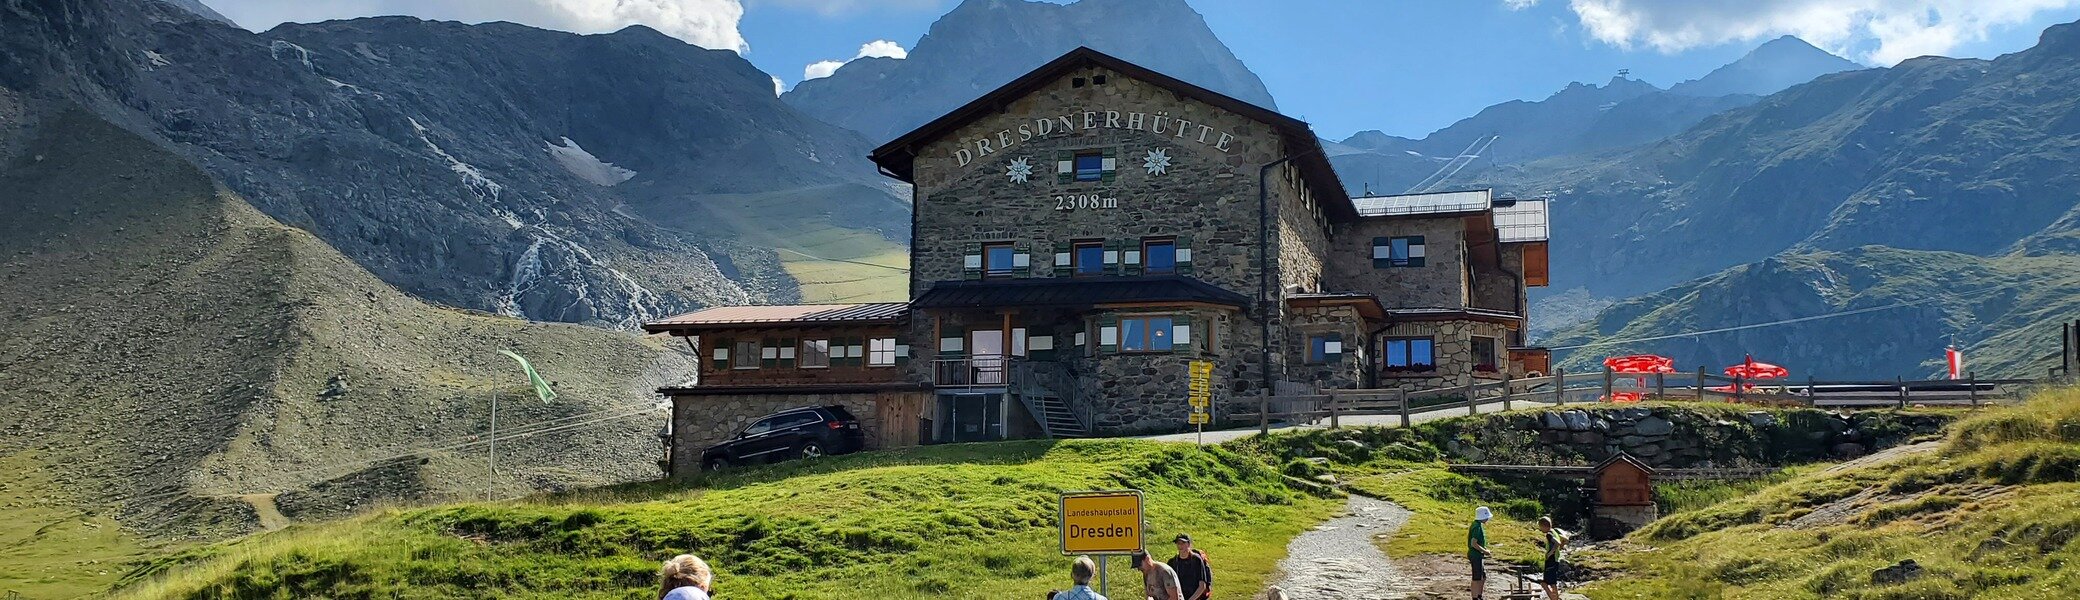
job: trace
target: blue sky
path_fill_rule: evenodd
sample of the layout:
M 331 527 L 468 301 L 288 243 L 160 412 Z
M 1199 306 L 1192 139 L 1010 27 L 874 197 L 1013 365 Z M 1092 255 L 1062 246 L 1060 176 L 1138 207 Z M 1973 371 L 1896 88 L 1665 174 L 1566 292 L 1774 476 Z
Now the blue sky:
M 1310 120 L 1321 134 L 1338 140 L 1364 128 L 1416 138 L 1500 101 L 1542 98 L 1574 81 L 1603 83 L 1623 68 L 1633 76 L 1662 86 L 1701 76 L 1771 38 L 1790 33 L 1863 64 L 1888 65 L 1922 54 L 1986 58 L 2031 47 L 2044 27 L 2080 19 L 2080 0 L 1188 0 L 1231 49 L 1266 82 L 1283 112 Z M 791 86 L 803 79 L 805 66 L 822 61 L 847 60 L 861 53 L 862 45 L 881 40 L 909 49 L 957 0 L 328 0 L 204 0 L 248 28 L 263 30 L 279 22 L 394 14 L 467 21 L 506 20 L 568 31 L 599 32 L 638 22 L 706 47 L 739 49 L 754 64 Z

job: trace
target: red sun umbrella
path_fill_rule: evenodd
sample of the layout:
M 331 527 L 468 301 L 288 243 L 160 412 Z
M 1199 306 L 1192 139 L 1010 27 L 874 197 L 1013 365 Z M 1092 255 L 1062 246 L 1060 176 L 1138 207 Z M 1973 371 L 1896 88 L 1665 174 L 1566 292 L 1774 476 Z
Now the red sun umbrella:
M 1789 373 L 1786 368 L 1776 365 L 1755 361 L 1750 354 L 1743 363 L 1725 368 L 1724 371 L 1727 376 L 1753 380 L 1754 379 L 1771 379 L 1788 377 Z
M 1676 372 L 1671 358 L 1648 354 L 1608 357 L 1603 363 L 1615 374 L 1624 374 L 1631 375 L 1661 373 L 1672 373 Z

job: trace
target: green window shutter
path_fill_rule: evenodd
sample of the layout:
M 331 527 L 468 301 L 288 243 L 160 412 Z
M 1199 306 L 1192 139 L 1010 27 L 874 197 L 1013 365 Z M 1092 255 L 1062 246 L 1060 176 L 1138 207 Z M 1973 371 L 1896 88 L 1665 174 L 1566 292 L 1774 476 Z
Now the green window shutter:
M 866 359 L 865 352 L 867 349 L 864 338 L 857 337 L 847 338 L 848 350 L 848 361 L 851 366 L 862 366 L 866 364 Z
M 1427 255 L 1427 250 L 1423 236 L 1412 236 L 1409 240 L 1409 246 L 1411 255 L 1408 259 L 1408 265 L 1412 267 L 1421 267 L 1425 265 L 1425 259 Z M 1424 256 L 1416 256 L 1418 248 L 1423 249 Z
M 1187 235 L 1180 235 L 1175 238 L 1175 273 L 1182 275 L 1188 275 L 1192 273 L 1191 237 Z
M 896 365 L 901 366 L 909 364 L 912 350 L 908 344 L 901 343 L 899 338 L 895 347 L 896 355 Z
M 1046 326 L 1034 326 L 1028 328 L 1027 333 L 1028 358 L 1035 360 L 1053 360 L 1055 356 L 1055 349 L 1061 346 L 1061 341 L 1053 336 L 1051 328 Z M 1031 340 L 1037 337 L 1047 337 L 1050 345 L 1048 349 L 1034 349 Z
M 1195 353 L 1194 345 L 1199 332 L 1194 331 L 1190 314 L 1180 314 L 1172 316 L 1172 353 Z
M 1374 237 L 1372 241 L 1372 263 L 1375 268 L 1388 268 L 1392 266 L 1391 245 L 1391 238 L 1385 237 Z
M 1013 277 L 1024 278 L 1032 276 L 1033 272 L 1031 261 L 1031 244 L 1024 242 L 1020 242 L 1014 245 Z
M 1145 246 L 1141 240 L 1134 240 L 1131 245 L 1123 244 L 1123 249 L 1121 255 L 1122 274 L 1129 276 L 1142 275 L 1145 259 L 1144 250 Z
M 1105 275 L 1120 275 L 1121 267 L 1123 260 L 1122 243 L 1118 240 L 1105 240 L 1104 245 L 1106 261 L 1105 270 Z
M 983 275 L 982 264 L 982 246 L 978 243 L 971 243 L 964 246 L 963 278 L 967 280 L 981 280 Z
M 1055 243 L 1053 271 L 1054 277 L 1067 277 L 1073 275 L 1073 243 L 1066 241 Z
M 777 338 L 764 338 L 761 342 L 761 355 L 760 362 L 761 368 L 775 368 L 779 366 L 779 362 L 777 356 L 779 346 Z M 769 350 L 774 354 L 775 358 L 765 358 L 763 354 Z
M 1058 151 L 1057 156 L 1057 182 L 1061 184 L 1073 183 L 1074 179 L 1074 153 L 1070 151 Z
M 714 370 L 723 371 L 730 369 L 730 360 L 726 354 L 734 351 L 735 345 L 732 338 L 716 338 L 711 348 L 708 349 L 709 357 L 712 361 Z M 718 357 L 717 351 L 722 351 L 723 356 Z
M 1340 333 L 1334 333 L 1324 336 L 1327 341 L 1331 343 L 1335 343 L 1337 347 L 1335 352 L 1329 352 L 1325 351 L 1324 361 L 1329 364 L 1338 364 L 1343 360 L 1342 341 Z
M 1107 148 L 1102 151 L 1103 166 L 1104 166 L 1101 177 L 1101 181 L 1107 183 L 1114 182 L 1116 175 L 1117 148 Z
M 942 357 L 957 357 L 965 355 L 965 344 L 966 332 L 962 326 L 942 326 L 939 334 L 940 340 L 933 340 L 938 348 L 938 354 Z M 943 340 L 949 338 L 963 339 L 963 350 L 945 350 Z
M 796 338 L 780 338 L 777 345 L 779 358 L 777 366 L 781 368 L 794 368 L 797 364 L 797 354 L 799 350 Z
M 1097 339 L 1092 341 L 1097 347 L 1099 353 L 1117 353 L 1120 347 L 1119 340 L 1120 331 L 1119 324 L 1119 319 L 1116 315 L 1106 314 L 1098 317 L 1098 326 Z M 1108 331 L 1110 339 L 1108 344 Z

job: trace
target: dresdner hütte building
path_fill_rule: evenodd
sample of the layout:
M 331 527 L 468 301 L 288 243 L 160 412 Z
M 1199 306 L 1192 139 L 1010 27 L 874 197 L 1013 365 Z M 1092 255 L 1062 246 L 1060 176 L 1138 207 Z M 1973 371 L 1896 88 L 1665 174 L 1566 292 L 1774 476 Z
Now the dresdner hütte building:
M 911 269 L 908 303 L 711 308 L 647 324 L 647 331 L 685 337 L 705 359 L 697 384 L 660 390 L 674 400 L 674 473 L 692 472 L 700 448 L 752 425 L 753 418 L 792 406 L 841 403 L 864 421 L 872 444 L 889 445 L 1048 436 L 1117 435 L 1186 430 L 1188 361 L 1214 363 L 1214 415 L 1253 411 L 1266 385 L 1275 394 L 1319 388 L 1433 388 L 1546 371 L 1547 353 L 1524 345 L 1526 287 L 1547 285 L 1547 202 L 1500 199 L 1485 190 L 1354 198 L 1347 195 L 1307 123 L 1081 47 L 877 149 L 871 156 L 886 175 L 914 185 Z

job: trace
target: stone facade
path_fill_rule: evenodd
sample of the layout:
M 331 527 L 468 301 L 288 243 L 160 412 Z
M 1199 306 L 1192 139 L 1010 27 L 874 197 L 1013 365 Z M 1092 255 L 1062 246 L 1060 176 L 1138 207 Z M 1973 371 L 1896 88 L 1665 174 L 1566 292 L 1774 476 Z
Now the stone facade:
M 1471 251 L 1485 254 L 1470 263 L 1474 265 L 1470 280 L 1472 293 L 1470 306 L 1520 315 L 1525 314 L 1526 307 L 1522 279 L 1524 271 L 1524 244 L 1511 244 L 1484 243 Z
M 1465 227 L 1463 217 L 1395 217 L 1367 219 L 1345 226 L 1335 239 L 1335 259 L 1329 264 L 1335 291 L 1373 294 L 1392 307 L 1462 308 L 1469 306 L 1470 298 L 1466 262 Z M 1375 267 L 1372 257 L 1374 238 L 1422 236 L 1425 242 L 1425 265 L 1418 267 Z
M 1094 65 L 1072 71 L 1006 104 L 999 112 L 964 125 L 921 146 L 913 163 L 916 205 L 912 262 L 912 297 L 940 282 L 973 278 L 968 260 L 976 245 L 1007 243 L 1027 262 L 1012 277 L 1056 278 L 1057 252 L 1078 242 L 1101 242 L 1122 253 L 1139 253 L 1143 240 L 1173 238 L 1191 261 L 1178 272 L 1248 297 L 1257 297 L 1262 282 L 1257 253 L 1259 242 L 1258 166 L 1279 159 L 1290 144 L 1274 127 Z M 1053 332 L 1057 357 L 1082 379 L 1079 398 L 1091 408 L 1100 431 L 1134 431 L 1183 426 L 1184 362 L 1198 357 L 1218 364 L 1215 405 L 1259 387 L 1259 316 L 1231 309 L 1134 308 L 1191 315 L 1200 347 L 1193 355 L 1096 355 L 1094 320 L 1110 311 L 1068 315 L 1015 311 L 1012 327 Z M 1322 263 L 1329 250 L 1326 217 L 1296 169 L 1273 169 L 1270 182 L 1275 280 L 1271 291 L 1320 288 Z M 1002 326 L 1003 312 L 979 311 L 933 311 L 913 318 L 912 339 L 934 339 L 943 330 Z M 1056 171 L 1061 158 L 1090 150 L 1110 153 L 1113 170 L 1103 181 L 1063 181 Z M 1012 177 L 1017 160 L 1032 170 L 1021 183 Z M 1285 338 L 1284 323 L 1273 315 L 1272 339 Z M 1087 344 L 1069 353 L 1075 332 L 1086 332 Z M 1042 121 L 1050 122 L 1048 135 L 1038 135 Z M 992 141 L 986 154 L 976 142 Z M 1190 123 L 1182 137 L 1175 127 Z
M 1286 317 L 1291 333 L 1282 352 L 1295 358 L 1287 373 L 1293 379 L 1321 389 L 1346 389 L 1362 387 L 1366 381 L 1365 374 L 1366 367 L 1374 357 L 1367 349 L 1366 338 L 1370 328 L 1356 306 L 1343 305 L 1339 306 L 1313 306 L 1289 308 Z M 1312 339 L 1327 334 L 1336 334 L 1343 348 L 1340 355 L 1317 362 L 1311 361 Z
M 799 393 L 776 391 L 772 393 L 753 393 L 718 395 L 683 395 L 673 397 L 671 474 L 681 477 L 701 470 L 700 452 L 734 436 L 761 417 L 785 410 L 804 407 L 837 405 L 844 407 L 861 421 L 862 430 L 866 432 L 868 449 L 878 449 L 886 438 L 879 433 L 888 431 L 893 424 L 881 423 L 885 404 L 892 402 L 922 402 L 926 391 L 874 391 L 827 393 Z
M 1500 368 L 1508 364 L 1506 345 L 1511 333 L 1510 325 L 1491 321 L 1460 319 L 1396 322 L 1378 337 L 1380 341 L 1398 338 L 1427 338 L 1432 340 L 1436 369 L 1426 372 L 1406 372 L 1382 371 L 1378 387 L 1416 391 L 1464 385 L 1474 382 L 1501 378 L 1501 371 L 1476 371 L 1474 337 L 1483 337 L 1495 340 L 1495 350 L 1498 354 L 1492 361 Z
M 1658 519 L 1658 507 L 1650 504 L 1641 506 L 1607 506 L 1599 505 L 1592 508 L 1592 516 L 1589 526 L 1588 533 L 1591 539 L 1604 540 L 1618 539 Z

